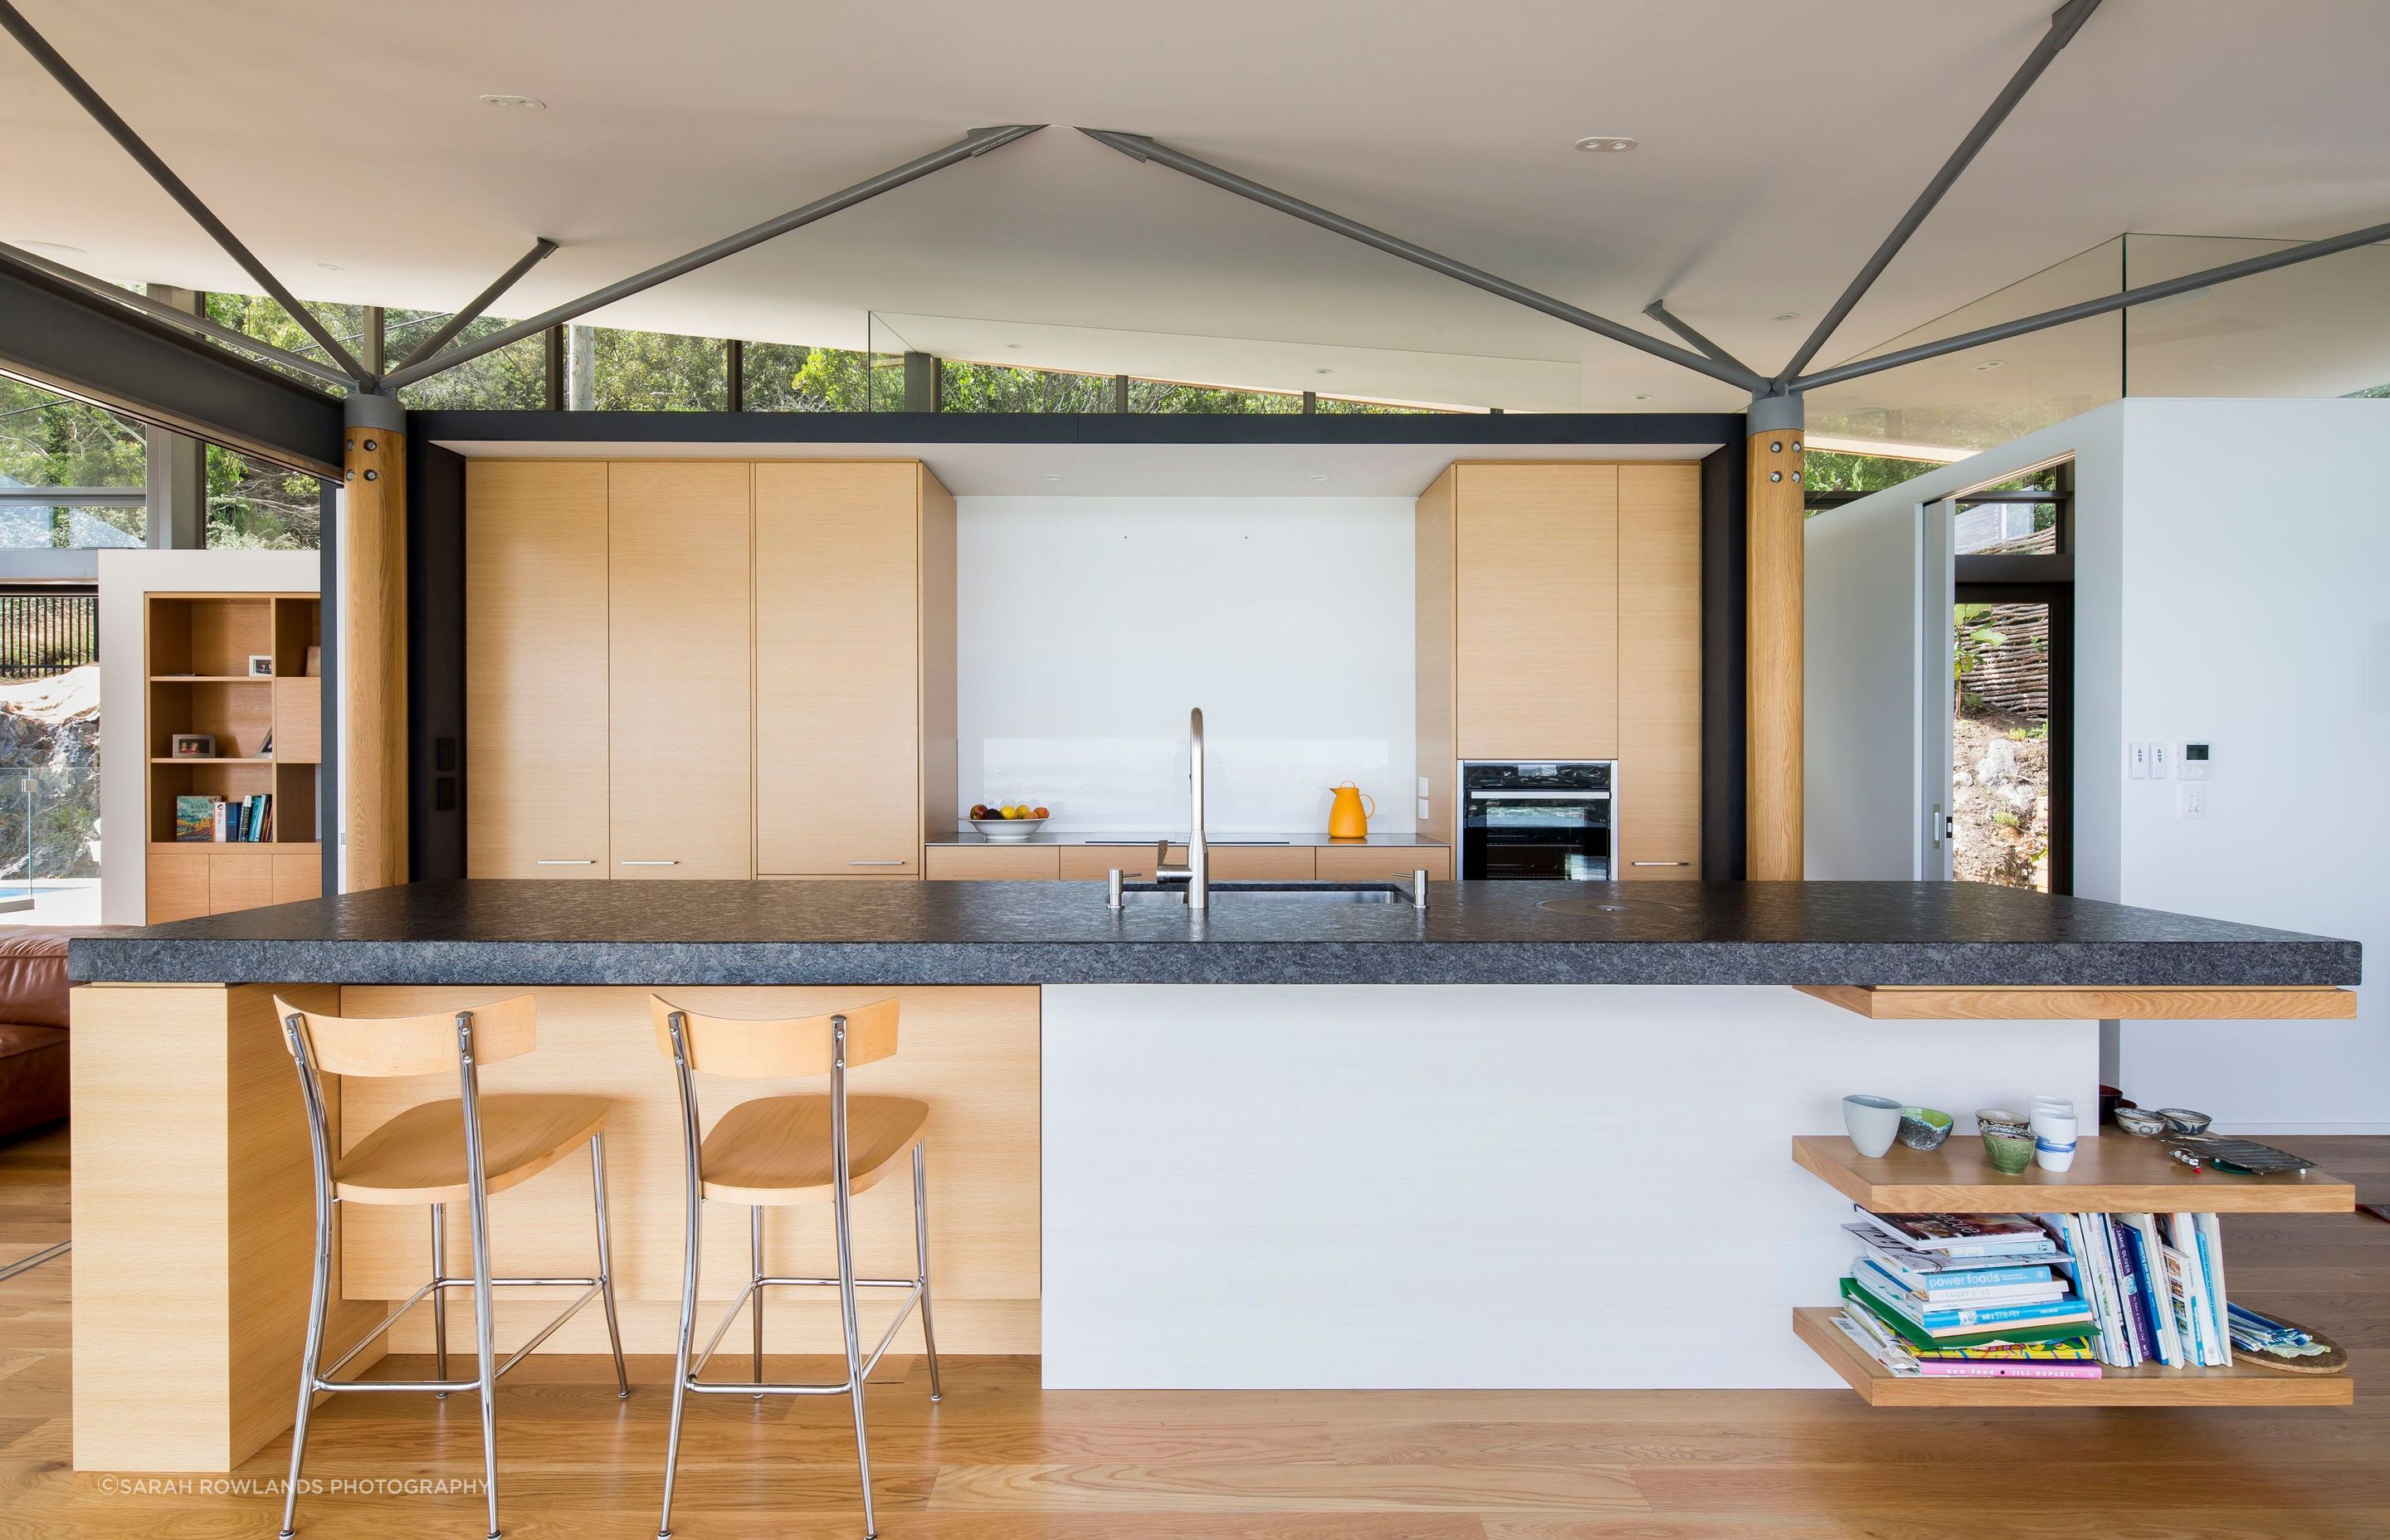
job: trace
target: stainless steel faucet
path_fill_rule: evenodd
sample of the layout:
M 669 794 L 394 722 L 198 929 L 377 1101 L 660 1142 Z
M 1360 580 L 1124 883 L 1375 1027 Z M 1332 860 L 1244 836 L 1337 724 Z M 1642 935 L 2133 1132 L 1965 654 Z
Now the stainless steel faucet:
M 1166 866 L 1167 839 L 1157 842 L 1155 879 L 1158 882 L 1183 880 L 1189 883 L 1185 903 L 1189 909 L 1207 910 L 1209 894 L 1208 855 L 1204 817 L 1204 744 L 1202 711 L 1200 707 L 1190 710 L 1190 822 L 1186 867 Z

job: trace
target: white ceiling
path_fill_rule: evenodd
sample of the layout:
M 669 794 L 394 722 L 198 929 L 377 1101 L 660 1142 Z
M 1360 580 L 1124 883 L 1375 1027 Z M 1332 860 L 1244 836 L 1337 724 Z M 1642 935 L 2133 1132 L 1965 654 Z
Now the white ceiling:
M 920 154 L 983 123 L 1050 122 L 1047 131 L 613 307 L 600 324 L 859 348 L 870 312 L 1161 334 L 1152 372 L 1170 373 L 1168 333 L 1574 366 L 1586 407 L 1737 407 L 1737 392 L 1093 143 L 1072 124 L 1136 131 L 1621 320 L 1655 297 L 1766 371 L 1780 364 L 2040 35 L 2055 0 L 1812 0 L 1794 7 L 1736 0 L 1222 0 L 1173 7 L 1079 0 L 867 6 L 730 0 L 672 6 L 611 0 L 418 0 L 399 9 L 342 0 L 217 0 L 201 19 L 167 0 L 20 0 L 26 14 L 297 292 L 316 299 L 452 308 L 544 234 L 564 244 L 500 309 L 542 309 Z M 2390 141 L 2379 114 L 2390 11 L 2380 0 L 2107 0 L 1823 354 L 1845 357 L 2127 230 L 2287 237 L 2333 234 L 2390 215 Z M 240 289 L 243 276 L 16 47 L 0 44 L 1 239 L 83 247 L 66 261 L 125 280 Z M 1589 156 L 1569 147 L 1593 133 L 1639 135 L 1635 154 Z M 479 106 L 482 92 L 544 97 L 539 114 Z

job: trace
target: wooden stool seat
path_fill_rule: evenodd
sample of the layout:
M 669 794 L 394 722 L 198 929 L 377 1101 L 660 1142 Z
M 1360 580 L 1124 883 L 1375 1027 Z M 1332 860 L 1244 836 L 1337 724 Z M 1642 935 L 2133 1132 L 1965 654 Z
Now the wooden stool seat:
M 370 1133 L 335 1164 L 335 1192 L 341 1200 L 370 1204 L 464 1203 L 470 1193 L 461 1101 L 452 1098 L 411 1107 Z M 487 1193 L 495 1194 L 528 1180 L 575 1151 L 604 1129 L 611 1106 L 601 1097 L 564 1094 L 493 1094 L 479 1097 Z
M 700 1162 L 702 1197 L 752 1206 L 785 1206 L 831 1200 L 833 1194 L 832 1097 L 825 1095 L 790 1095 L 749 1100 L 730 1109 L 702 1142 Z M 860 1192 L 875 1185 L 919 1143 L 931 1109 L 922 1101 L 894 1097 L 854 1096 L 847 1098 L 851 1191 Z

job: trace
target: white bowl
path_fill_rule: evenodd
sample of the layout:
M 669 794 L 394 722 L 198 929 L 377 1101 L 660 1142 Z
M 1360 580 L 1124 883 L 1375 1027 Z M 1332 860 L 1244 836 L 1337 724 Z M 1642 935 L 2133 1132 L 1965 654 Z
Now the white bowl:
M 972 828 L 991 843 L 1024 842 L 1043 826 L 1047 819 L 1034 817 L 1011 819 L 970 819 Z

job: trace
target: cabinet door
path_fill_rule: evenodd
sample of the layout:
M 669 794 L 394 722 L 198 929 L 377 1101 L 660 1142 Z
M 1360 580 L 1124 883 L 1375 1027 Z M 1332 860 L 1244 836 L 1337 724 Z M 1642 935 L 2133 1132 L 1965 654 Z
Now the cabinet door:
M 272 902 L 278 904 L 314 899 L 321 896 L 322 862 L 320 845 L 307 844 L 273 848 L 270 858 Z
M 757 773 L 757 870 L 773 875 L 844 875 L 857 872 L 919 873 L 921 828 L 920 751 L 919 468 L 912 463 L 780 463 L 755 467 Z
M 466 558 L 468 876 L 478 878 L 601 878 L 608 874 L 608 467 L 602 462 L 473 460 L 467 469 Z
M 210 849 L 202 843 L 186 847 L 152 846 L 148 854 L 145 900 L 145 922 L 152 925 L 201 917 L 210 913 Z
M 927 878 L 940 880 L 1029 880 L 1056 879 L 1059 871 L 1058 847 L 1032 845 L 989 845 L 982 846 L 933 846 L 927 849 Z
M 1700 470 L 1691 464 L 1623 465 L 1619 470 L 1619 641 L 1620 673 L 1617 816 L 1620 877 L 1692 879 L 1701 876 L 1701 636 Z
M 1449 880 L 1451 853 L 1444 847 L 1332 846 L 1318 848 L 1315 853 L 1317 879 L 1349 881 L 1372 880 L 1408 880 L 1416 870 L 1427 870 L 1433 881 Z
M 218 914 L 267 905 L 274 902 L 271 869 L 272 850 L 269 844 L 217 846 L 210 851 L 210 892 L 209 912 Z
M 752 568 L 751 467 L 743 463 L 614 463 L 610 468 L 608 508 L 608 720 L 610 877 L 635 879 L 744 879 L 751 876 Z
M 1462 465 L 1457 481 L 1457 749 L 1461 759 L 1604 759 L 1615 756 L 1618 743 L 1618 468 L 1613 465 Z

